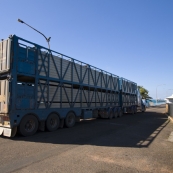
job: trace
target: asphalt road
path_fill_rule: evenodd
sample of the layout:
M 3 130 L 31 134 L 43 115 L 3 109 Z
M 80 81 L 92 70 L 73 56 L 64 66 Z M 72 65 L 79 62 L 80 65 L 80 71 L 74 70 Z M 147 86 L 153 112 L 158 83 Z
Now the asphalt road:
M 13 138 L 0 137 L 0 173 L 11 172 L 25 173 L 36 172 L 51 172 L 60 173 L 64 172 L 77 173 L 105 173 L 126 172 L 130 173 L 141 172 L 166 172 L 164 173 L 173 172 L 173 142 L 168 141 L 169 136 L 173 129 L 173 123 L 169 121 L 166 115 L 164 113 L 166 108 L 162 107 L 150 108 L 144 113 L 138 113 L 134 115 L 127 114 L 120 118 L 110 120 L 100 119 L 87 120 L 79 122 L 72 128 L 68 128 L 60 129 L 55 132 L 39 132 L 35 135 L 31 137 L 27 137 L 17 136 Z

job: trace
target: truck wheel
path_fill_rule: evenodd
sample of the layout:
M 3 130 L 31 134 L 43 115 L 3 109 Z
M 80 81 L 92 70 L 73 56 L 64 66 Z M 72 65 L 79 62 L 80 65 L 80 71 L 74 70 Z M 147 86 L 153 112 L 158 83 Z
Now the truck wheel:
M 26 115 L 22 120 L 19 126 L 19 130 L 22 135 L 25 136 L 30 136 L 35 134 L 38 128 L 38 122 L 37 118 L 33 115 Z
M 122 117 L 122 111 L 119 111 L 118 116 L 118 117 Z
M 142 108 L 142 112 L 145 112 L 146 111 L 146 107 L 144 105 Z
M 137 112 L 137 108 L 135 106 L 134 108 L 134 114 L 138 113 Z
M 73 112 L 69 112 L 66 117 L 65 119 L 65 123 L 66 127 L 68 127 L 69 128 L 74 126 L 75 124 L 76 118 L 74 113 Z
M 109 119 L 112 119 L 113 117 L 113 111 L 111 110 L 109 114 Z
M 52 131 L 54 131 L 58 129 L 60 124 L 60 120 L 58 115 L 54 113 L 53 113 L 49 115 L 46 121 L 46 126 L 47 130 L 51 132 Z
M 116 112 L 118 111 L 114 112 L 114 117 L 117 118 L 118 116 L 118 112 Z

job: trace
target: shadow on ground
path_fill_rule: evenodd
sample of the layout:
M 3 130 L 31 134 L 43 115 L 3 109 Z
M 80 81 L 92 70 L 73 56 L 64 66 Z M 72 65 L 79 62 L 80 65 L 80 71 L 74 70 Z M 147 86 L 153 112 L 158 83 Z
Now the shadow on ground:
M 158 112 L 161 110 L 158 110 L 150 108 L 144 113 L 138 113 L 134 115 L 127 114 L 123 115 L 123 117 L 110 120 L 100 119 L 87 120 L 76 123 L 75 127 L 71 128 L 67 128 L 59 129 L 54 132 L 39 132 L 35 135 L 30 137 L 23 137 L 18 135 L 14 138 L 10 139 L 16 141 L 27 141 L 31 142 L 59 144 L 85 145 L 105 146 L 110 147 L 136 147 L 134 148 L 148 147 L 156 137 L 161 131 L 169 122 L 166 115 Z M 164 109 L 163 106 L 158 109 Z

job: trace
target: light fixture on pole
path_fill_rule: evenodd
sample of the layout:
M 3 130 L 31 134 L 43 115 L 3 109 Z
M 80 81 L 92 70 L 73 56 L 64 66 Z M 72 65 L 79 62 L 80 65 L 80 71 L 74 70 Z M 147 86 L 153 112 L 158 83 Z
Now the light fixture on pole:
M 46 40 L 48 44 L 48 48 L 50 49 L 50 44 L 49 44 L 51 37 L 47 38 L 44 34 L 32 27 L 23 21 L 19 19 L 18 18 L 18 22 L 22 23 L 28 26 L 34 30 L 42 35 Z
M 157 95 L 157 88 L 160 86 L 167 85 L 165 84 L 159 84 L 161 85 L 157 85 L 156 88 L 156 106 L 157 104 L 157 98 L 158 100 Z

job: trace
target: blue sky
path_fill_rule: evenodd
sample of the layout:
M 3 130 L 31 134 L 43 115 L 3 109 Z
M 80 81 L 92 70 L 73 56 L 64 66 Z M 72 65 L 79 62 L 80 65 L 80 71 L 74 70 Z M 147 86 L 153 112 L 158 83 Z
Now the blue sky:
M 154 98 L 156 97 L 156 86 L 159 99 L 173 94 L 173 0 L 48 0 L 27 0 L 0 0 L 1 13 L 0 18 L 0 39 L 7 38 L 11 33 L 41 45 L 47 47 L 47 44 L 43 37 L 26 26 L 16 21 L 19 18 L 44 33 L 47 37 L 51 35 L 51 49 L 105 70 L 135 82 L 149 90 L 149 94 Z

